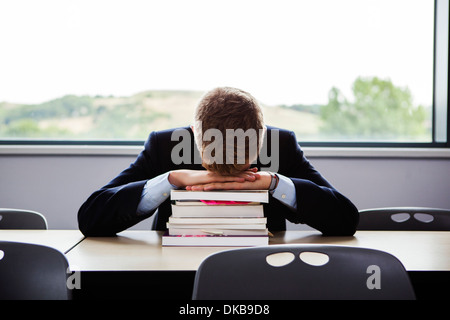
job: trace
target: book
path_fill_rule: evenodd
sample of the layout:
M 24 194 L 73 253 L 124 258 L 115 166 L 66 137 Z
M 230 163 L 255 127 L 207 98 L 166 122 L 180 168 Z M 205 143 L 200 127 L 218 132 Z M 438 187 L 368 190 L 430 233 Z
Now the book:
M 264 229 L 266 228 L 266 224 L 213 224 L 186 224 L 180 223 L 176 224 L 172 223 L 167 223 L 166 225 L 168 230 L 174 229 L 174 228 L 197 229 L 228 229 L 251 230 L 258 230 Z
M 254 217 L 248 218 L 241 217 L 229 218 L 212 217 L 204 218 L 201 217 L 197 218 L 182 218 L 170 216 L 168 221 L 169 225 L 174 224 L 178 224 L 191 225 L 189 224 L 198 225 L 218 225 L 222 224 L 227 225 L 234 225 L 232 224 L 241 225 L 267 224 L 267 217 L 253 218 Z
M 201 217 L 263 217 L 264 215 L 263 206 L 261 205 L 220 205 L 216 205 L 212 206 L 208 205 L 186 205 L 172 204 L 172 217 L 184 217 L 188 218 Z
M 242 247 L 255 246 L 268 245 L 269 241 L 269 236 L 254 236 L 250 235 L 244 236 L 231 236 L 205 235 L 193 235 L 189 236 L 175 235 L 170 235 L 166 232 L 162 237 L 162 245 L 165 246 L 233 246 Z
M 219 228 L 211 228 L 209 227 L 187 228 L 179 227 L 181 228 L 171 227 L 168 231 L 170 235 L 182 235 L 186 236 L 191 235 L 209 235 L 230 236 L 241 236 L 245 235 L 262 236 L 266 236 L 270 234 L 267 228 L 255 229 L 243 229 L 237 228 L 233 229 Z
M 171 200 L 208 200 L 231 201 L 244 201 L 253 202 L 268 203 L 268 199 L 269 199 L 267 190 L 227 190 L 205 191 L 174 190 L 171 190 Z

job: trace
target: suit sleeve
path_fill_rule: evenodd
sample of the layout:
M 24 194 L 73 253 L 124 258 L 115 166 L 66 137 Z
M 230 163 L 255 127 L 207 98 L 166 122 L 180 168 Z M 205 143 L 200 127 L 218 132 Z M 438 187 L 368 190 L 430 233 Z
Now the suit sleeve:
M 134 163 L 106 185 L 92 194 L 79 209 L 78 216 L 78 222 L 80 231 L 86 236 L 110 236 L 124 230 L 149 217 L 153 214 L 155 209 L 145 214 L 137 214 L 137 208 L 140 201 L 143 189 L 147 181 L 157 175 L 153 168 L 157 167 L 155 163 L 156 160 L 150 157 L 157 144 L 157 135 L 153 132 L 146 141 L 144 150 L 140 153 Z
M 349 236 L 354 234 L 359 220 L 359 213 L 357 209 L 351 201 L 332 186 L 310 163 L 306 158 L 296 140 L 295 134 L 291 131 L 285 150 L 294 150 L 294 155 L 287 157 L 289 158 L 286 175 L 293 181 L 297 200 L 297 208 L 296 212 L 287 212 L 287 219 L 294 223 L 304 223 L 320 231 L 325 235 L 334 235 Z

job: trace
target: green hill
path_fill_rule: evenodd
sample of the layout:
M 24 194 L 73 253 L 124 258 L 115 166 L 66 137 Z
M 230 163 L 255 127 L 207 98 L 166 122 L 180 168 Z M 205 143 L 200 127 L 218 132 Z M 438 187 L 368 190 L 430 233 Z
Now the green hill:
M 0 136 L 4 139 L 28 139 L 107 140 L 111 139 L 128 140 L 145 140 L 149 132 L 169 128 L 188 125 L 192 123 L 194 108 L 204 92 L 191 91 L 149 90 L 126 97 L 104 96 L 81 96 L 69 95 L 39 104 L 30 105 L 18 104 L 4 102 L 0 104 Z M 319 125 L 319 118 L 316 112 L 303 111 L 296 107 L 262 105 L 266 124 L 295 129 L 298 136 L 308 136 L 317 133 Z

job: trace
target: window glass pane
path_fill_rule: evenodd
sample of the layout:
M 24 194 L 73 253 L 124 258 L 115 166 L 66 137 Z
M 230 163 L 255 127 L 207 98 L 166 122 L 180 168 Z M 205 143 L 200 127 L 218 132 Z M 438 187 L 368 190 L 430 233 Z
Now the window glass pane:
M 217 86 L 235 86 L 251 93 L 263 104 L 266 123 L 294 130 L 299 141 L 353 141 L 432 142 L 434 1 L 426 0 L 280 0 L 276 1 L 252 0 L 214 1 L 210 0 L 118 1 L 19 0 L 0 2 L 0 41 L 2 48 L 0 59 L 0 139 L 31 139 L 144 140 L 150 131 L 191 124 L 193 108 L 203 92 Z

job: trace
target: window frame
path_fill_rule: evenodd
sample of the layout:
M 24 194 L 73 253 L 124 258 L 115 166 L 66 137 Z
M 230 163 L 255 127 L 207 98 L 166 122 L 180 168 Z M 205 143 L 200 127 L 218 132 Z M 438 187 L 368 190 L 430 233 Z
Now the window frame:
M 301 145 L 306 147 L 345 148 L 450 148 L 450 112 L 448 84 L 450 84 L 449 73 L 449 36 L 450 32 L 449 27 L 449 4 L 450 0 L 435 0 L 434 25 L 434 41 L 433 82 L 432 121 L 432 142 L 364 142 L 310 141 L 298 141 Z M 29 146 L 98 146 L 142 146 L 145 140 L 64 140 L 32 139 L 0 139 L 0 148 L 8 149 L 9 146 L 20 146 L 24 147 Z

